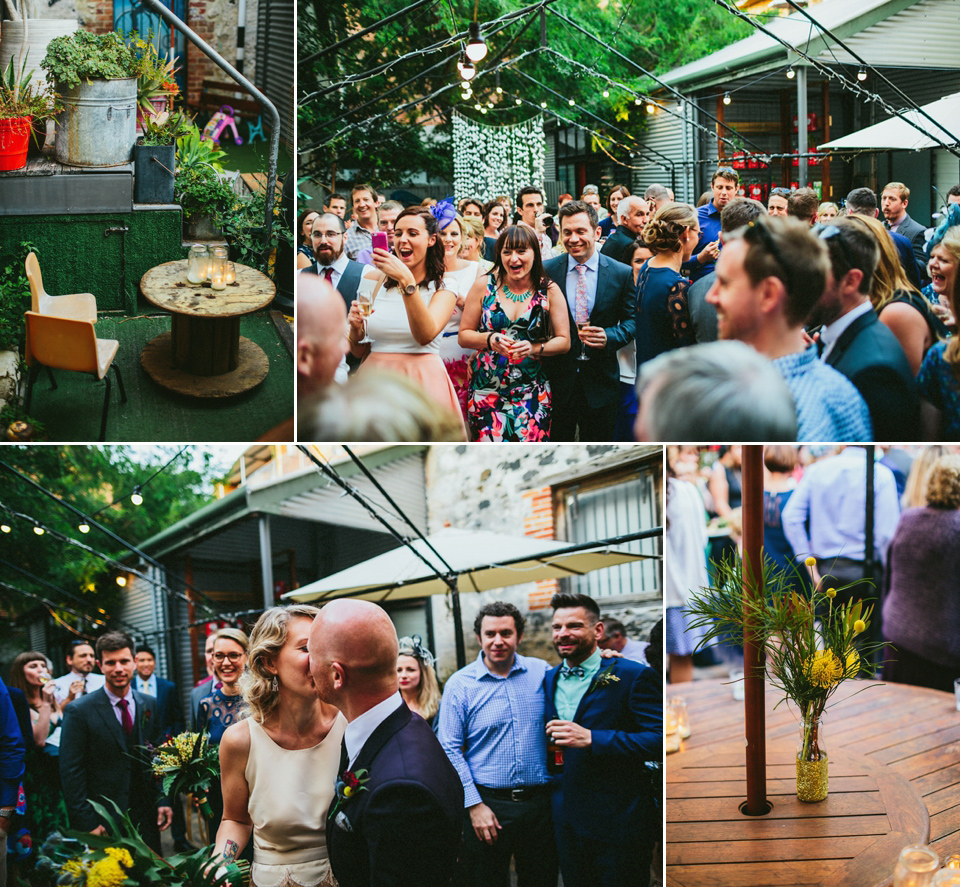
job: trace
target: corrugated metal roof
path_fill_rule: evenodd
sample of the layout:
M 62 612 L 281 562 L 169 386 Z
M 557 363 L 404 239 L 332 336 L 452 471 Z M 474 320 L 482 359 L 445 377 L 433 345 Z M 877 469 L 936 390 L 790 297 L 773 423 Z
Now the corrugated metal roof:
M 921 0 L 915 4 L 859 33 L 843 39 L 850 49 L 871 64 L 877 66 L 952 68 L 957 67 L 957 47 L 960 43 L 960 0 Z M 825 49 L 818 57 L 825 64 L 840 62 L 846 64 L 858 64 L 850 54 L 838 48 L 832 53 Z
M 758 31 L 750 36 L 694 62 L 674 69 L 660 78 L 671 85 L 699 82 L 723 74 L 738 74 L 747 66 L 787 64 L 788 50 L 773 38 Z M 902 10 L 916 4 L 919 0 L 826 0 L 810 12 L 822 25 L 844 40 L 896 15 Z M 792 45 L 818 56 L 825 43 L 808 19 L 798 12 L 790 16 L 780 17 L 764 25 L 768 30 Z M 888 56 L 884 64 L 893 65 L 899 64 L 895 40 L 888 44 Z M 948 6 L 956 11 L 958 7 L 958 0 L 923 0 L 925 6 L 928 2 Z

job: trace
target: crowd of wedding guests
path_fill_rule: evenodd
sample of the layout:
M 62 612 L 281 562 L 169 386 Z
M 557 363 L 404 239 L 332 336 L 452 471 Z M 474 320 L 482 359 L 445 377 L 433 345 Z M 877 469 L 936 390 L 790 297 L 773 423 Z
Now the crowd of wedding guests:
M 546 207 L 541 189 L 525 187 L 514 198 L 437 200 L 406 207 L 361 183 L 301 216 L 298 291 L 298 374 L 302 439 L 387 439 L 566 441 L 733 439 L 783 441 L 951 440 L 960 438 L 960 340 L 955 336 L 960 236 L 960 185 L 951 190 L 936 228 L 910 218 L 908 185 L 890 181 L 878 193 L 860 186 L 841 203 L 820 202 L 812 188 L 772 188 L 766 205 L 744 196 L 737 170 L 720 166 L 698 207 L 676 202 L 670 190 L 654 183 L 641 195 L 615 184 L 603 207 L 597 187 L 587 185 L 580 196 L 560 195 L 557 207 Z
M 880 656 L 883 679 L 952 691 L 960 669 L 960 448 L 937 445 L 874 447 L 872 551 L 867 552 L 867 448 L 852 445 L 799 447 L 779 445 L 764 447 L 764 553 L 779 568 L 791 568 L 790 587 L 809 596 L 811 586 L 821 581 L 838 589 L 836 602 L 867 598 L 876 602 L 867 640 L 889 642 Z M 703 631 L 691 625 L 685 609 L 692 595 L 715 580 L 714 564 L 742 545 L 740 446 L 705 448 L 667 446 L 668 467 L 665 590 L 668 681 L 692 681 L 700 667 L 704 676 L 742 665 L 742 653 L 724 645 L 698 649 Z
M 473 627 L 480 650 L 477 659 L 448 678 L 441 692 L 434 657 L 419 636 L 399 638 L 386 612 L 371 603 L 350 600 L 272 608 L 264 612 L 249 633 L 226 627 L 208 636 L 204 650 L 208 674 L 190 692 L 189 711 L 181 718 L 177 687 L 155 674 L 155 654 L 120 631 L 108 631 L 92 644 L 77 640 L 66 657 L 68 672 L 55 682 L 46 656 L 30 651 L 15 658 L 7 685 L 0 685 L 0 823 L 19 883 L 32 883 L 38 847 L 50 833 L 70 828 L 103 834 L 104 824 L 89 801 L 111 799 L 130 817 L 148 846 L 161 853 L 160 832 L 173 825 L 176 851 L 194 850 L 183 834 L 183 798 L 166 797 L 152 776 L 146 749 L 190 725 L 219 746 L 220 774 L 207 795 L 211 867 L 247 858 L 254 886 L 407 884 L 509 885 L 512 858 L 519 887 L 556 887 L 560 873 L 565 887 L 647 882 L 662 825 L 657 764 L 662 758 L 662 637 L 659 624 L 648 644 L 630 638 L 619 620 L 604 620 L 596 603 L 585 595 L 557 594 L 552 601 L 552 640 L 560 665 L 518 652 L 524 636 L 525 617 L 509 602 L 481 606 Z

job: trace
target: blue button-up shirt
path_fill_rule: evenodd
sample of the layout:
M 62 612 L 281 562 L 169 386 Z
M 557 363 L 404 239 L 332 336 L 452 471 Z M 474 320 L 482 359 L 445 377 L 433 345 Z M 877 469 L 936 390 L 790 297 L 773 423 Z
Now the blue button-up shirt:
M 852 382 L 841 373 L 818 359 L 815 346 L 810 346 L 806 351 L 776 358 L 771 361 L 782 374 L 795 403 L 798 424 L 797 441 L 872 441 L 872 427 L 868 407 Z
M 517 654 L 511 670 L 505 677 L 493 673 L 485 666 L 481 652 L 476 660 L 450 677 L 445 685 L 438 717 L 438 737 L 448 757 L 456 769 L 464 787 L 465 808 L 482 802 L 476 785 L 494 788 L 508 788 L 545 784 L 548 780 L 546 769 L 545 700 L 542 682 L 549 665 L 545 661 Z
M 700 231 L 700 238 L 689 261 L 683 265 L 681 272 L 693 282 L 714 271 L 716 262 L 710 261 L 702 264 L 695 258 L 706 246 L 719 238 L 721 231 L 721 211 L 714 205 L 713 198 L 708 203 L 697 208 Z

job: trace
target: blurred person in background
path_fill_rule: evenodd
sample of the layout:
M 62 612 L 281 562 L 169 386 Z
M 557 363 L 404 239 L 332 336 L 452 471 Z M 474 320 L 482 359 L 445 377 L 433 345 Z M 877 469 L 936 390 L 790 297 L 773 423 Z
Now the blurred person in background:
M 930 470 L 926 493 L 927 505 L 906 509 L 901 516 L 888 551 L 884 601 L 882 611 L 883 638 L 894 646 L 885 651 L 883 679 L 951 692 L 960 673 L 960 505 L 960 456 L 950 454 L 939 458 Z

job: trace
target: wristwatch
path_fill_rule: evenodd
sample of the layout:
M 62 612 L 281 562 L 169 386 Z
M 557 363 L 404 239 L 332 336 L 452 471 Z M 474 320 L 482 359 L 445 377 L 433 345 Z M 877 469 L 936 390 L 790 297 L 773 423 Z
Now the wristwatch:
M 401 287 L 401 291 L 404 296 L 411 296 L 417 291 L 418 287 L 416 283 L 414 283 L 409 285 Z

